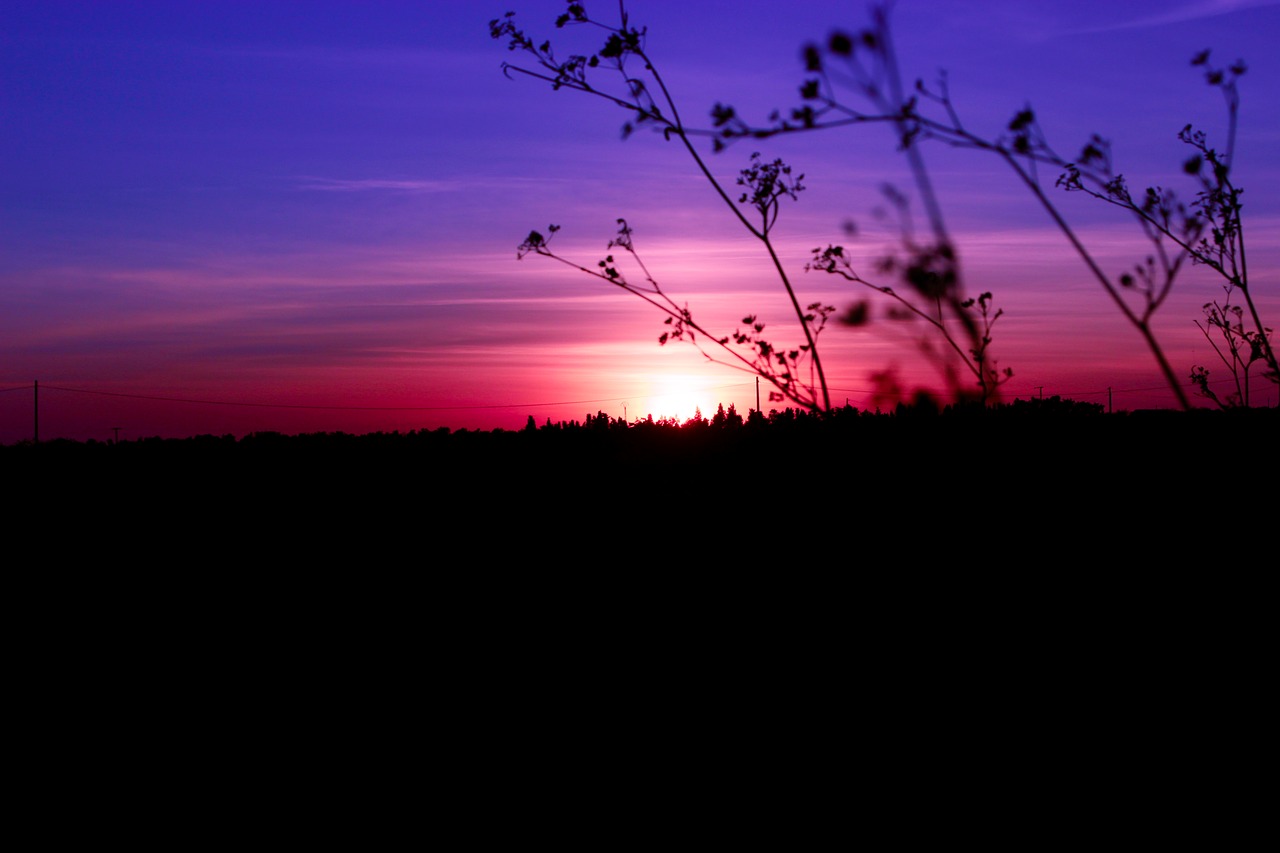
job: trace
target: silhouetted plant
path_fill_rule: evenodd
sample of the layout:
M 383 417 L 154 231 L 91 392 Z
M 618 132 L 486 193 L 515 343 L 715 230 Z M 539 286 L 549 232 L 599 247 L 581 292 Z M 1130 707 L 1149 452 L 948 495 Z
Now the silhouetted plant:
M 755 373 L 774 385 L 779 396 L 811 410 L 830 410 L 830 395 L 816 340 L 835 308 L 818 302 L 802 305 L 771 236 L 784 198 L 796 200 L 804 178 L 780 160 L 766 161 L 755 153 L 736 181 L 740 191 L 732 192 L 717 179 L 695 148 L 677 106 L 645 48 L 646 29 L 631 26 L 624 4 L 619 4 L 620 24 L 615 27 L 590 19 L 582 3 L 570 2 L 555 26 L 594 26 L 605 32 L 605 44 L 591 56 L 572 55 L 560 60 L 549 41 L 537 43 L 514 24 L 514 12 L 489 22 L 491 37 L 506 40 L 510 50 L 522 53 L 533 63 L 529 68 L 504 62 L 505 73 L 516 73 L 549 83 L 554 90 L 568 89 L 604 99 L 630 114 L 623 126 L 623 138 L 646 126 L 661 132 L 666 140 L 678 140 L 709 184 L 740 224 L 763 246 L 785 292 L 805 340 L 794 347 L 780 346 L 762 336 L 765 326 L 754 312 L 743 317 L 741 326 L 730 334 L 712 333 L 696 319 L 687 304 L 680 304 L 664 291 L 637 254 L 628 224 L 620 218 L 618 234 L 607 246 L 628 253 L 639 274 L 633 281 L 611 253 L 591 267 L 556 254 L 549 244 L 559 226 L 550 226 L 547 236 L 533 230 L 517 250 L 520 259 L 531 253 L 550 257 L 645 300 L 666 315 L 659 343 L 688 340 L 711 361 Z
M 962 400 L 972 396 L 967 385 L 960 380 L 958 367 L 962 366 L 977 382 L 979 399 L 985 403 L 994 397 L 999 386 L 1013 376 L 1012 369 L 998 370 L 990 354 L 992 326 L 1004 311 L 993 307 L 991 292 L 984 292 L 977 298 L 963 298 L 958 278 L 938 283 L 939 275 L 928 272 L 941 259 L 936 256 L 949 245 L 927 249 L 906 243 L 908 256 L 915 258 L 902 273 L 902 279 L 911 287 L 907 296 L 890 286 L 866 280 L 856 271 L 843 245 L 829 245 L 824 249 L 815 248 L 807 270 L 818 270 L 839 276 L 889 297 L 891 301 L 884 313 L 884 319 L 898 323 L 922 320 L 938 334 L 944 344 L 940 348 L 929 334 L 916 338 L 918 349 L 937 368 L 954 396 Z M 876 371 L 870 376 L 878 391 L 872 396 L 876 403 L 899 401 L 903 394 L 893 371 Z M 859 327 L 868 325 L 873 317 L 870 300 L 862 300 L 851 305 L 839 319 L 845 326 Z M 877 266 L 882 272 L 893 272 L 899 261 L 890 256 L 881 259 Z M 948 316 L 959 320 L 960 332 L 969 345 L 967 349 L 952 329 Z M 954 258 L 944 258 L 944 264 L 954 265 Z
M 1199 179 L 1201 190 L 1194 205 L 1209 234 L 1188 249 L 1194 262 L 1210 267 L 1222 279 L 1225 296 L 1222 304 L 1215 300 L 1204 304 L 1205 324 L 1196 323 L 1232 376 L 1236 389 L 1223 400 L 1209 389 L 1209 371 L 1202 366 L 1192 367 L 1192 380 L 1204 395 L 1222 407 L 1250 405 L 1249 371 L 1255 362 L 1262 361 L 1271 382 L 1280 382 L 1280 368 L 1271 340 L 1271 329 L 1263 325 L 1250 288 L 1240 200 L 1242 189 L 1234 185 L 1230 177 L 1234 158 L 1239 106 L 1238 79 L 1245 71 L 1244 63 L 1239 61 L 1223 70 L 1209 65 L 1209 51 L 1203 51 L 1191 59 L 1194 66 L 1205 67 L 1206 81 L 1223 92 L 1229 116 L 1227 148 L 1222 154 L 1207 146 L 1205 135 L 1188 125 L 1178 134 L 1181 140 L 1198 152 L 1186 161 L 1183 170 Z M 1243 308 L 1230 302 L 1236 292 L 1241 295 L 1249 312 L 1249 326 L 1245 325 Z M 1223 343 L 1220 348 L 1210 330 L 1215 330 Z
M 557 254 L 550 247 L 551 238 L 561 229 L 555 225 L 548 226 L 549 237 L 534 230 L 518 248 L 518 258 L 532 253 L 549 257 L 638 297 L 665 314 L 664 324 L 670 327 L 657 338 L 661 346 L 671 341 L 687 341 L 713 362 L 754 372 L 772 383 L 787 398 L 809 408 L 828 408 L 825 379 L 813 377 L 819 370 L 817 359 L 805 359 L 814 349 L 807 343 L 782 351 L 761 336 L 766 326 L 754 314 L 743 317 L 741 326 L 730 335 L 717 337 L 700 324 L 687 304 L 677 303 L 664 291 L 635 250 L 631 230 L 625 220 L 618 219 L 619 232 L 607 247 L 628 253 L 642 280 L 631 279 L 613 254 L 608 255 L 591 268 Z M 812 341 L 816 341 L 834 307 L 812 302 L 801 319 Z M 717 358 L 713 351 L 718 350 L 725 355 Z
M 1177 136 L 1196 151 L 1182 169 L 1200 182 L 1195 202 L 1184 204 L 1169 190 L 1154 186 L 1135 197 L 1113 165 L 1109 143 L 1095 134 L 1075 159 L 1061 156 L 1049 145 L 1030 106 L 1017 111 L 1001 135 L 987 138 L 968 130 L 951 98 L 945 74 L 931 86 L 918 79 L 910 90 L 904 87 L 893 46 L 886 7 L 872 6 L 872 25 L 855 33 L 835 32 L 822 47 L 813 43 L 804 49 L 805 69 L 813 75 L 799 87 L 803 105 L 784 115 L 775 111 L 767 125 L 758 127 L 744 122 L 732 107 L 719 104 L 712 111 L 713 130 L 721 147 L 733 140 L 876 123 L 891 124 L 909 161 L 932 231 L 932 240 L 919 243 L 904 238 L 907 261 L 884 265 L 887 271 L 901 271 L 913 295 L 936 301 L 926 311 L 901 293 L 863 280 L 853 270 L 841 246 L 815 252 L 815 267 L 885 292 L 910 314 L 932 320 L 988 393 L 989 377 L 1000 381 L 989 358 L 990 326 L 999 313 L 989 316 L 987 299 L 967 300 L 961 291 L 954 245 L 949 238 L 920 153 L 920 141 L 935 140 L 953 147 L 990 153 L 1004 162 L 1040 204 L 1097 281 L 1145 341 L 1168 384 L 1184 409 L 1191 405 L 1151 326 L 1154 315 L 1166 300 L 1179 273 L 1188 263 L 1208 266 L 1224 280 L 1225 302 L 1206 304 L 1205 334 L 1216 331 L 1224 343 L 1214 348 L 1235 378 L 1238 391 L 1224 401 L 1209 391 L 1207 368 L 1196 366 L 1191 377 L 1202 392 L 1220 404 L 1247 404 L 1249 366 L 1262 360 L 1272 381 L 1280 380 L 1270 329 L 1263 325 L 1249 287 L 1239 188 L 1231 180 L 1239 100 L 1236 82 L 1246 69 L 1242 61 L 1220 70 L 1209 65 L 1207 50 L 1194 57 L 1191 64 L 1205 68 L 1207 83 L 1223 92 L 1228 106 L 1228 143 L 1224 153 L 1208 146 L 1205 135 L 1187 125 Z M 1109 275 L 1041 183 L 1040 170 L 1047 165 L 1060 173 L 1055 186 L 1089 195 L 1129 212 L 1150 246 L 1150 253 L 1130 271 Z M 969 344 L 966 353 L 945 328 L 943 307 L 947 302 Z M 848 89 L 872 105 L 869 110 L 847 104 L 841 89 Z M 856 324 L 866 322 L 866 309 L 856 305 L 846 319 Z M 1231 300 L 1237 292 L 1248 310 L 1249 323 Z
M 1136 269 L 1137 276 L 1121 276 L 1121 286 L 1151 291 L 1155 282 L 1167 291 L 1183 262 L 1207 266 L 1222 279 L 1225 299 L 1204 303 L 1205 325 L 1195 322 L 1232 375 L 1236 390 L 1222 399 L 1209 388 L 1209 371 L 1203 366 L 1192 367 L 1191 378 L 1202 394 L 1221 406 L 1249 405 L 1249 368 L 1259 360 L 1268 368 L 1266 376 L 1274 382 L 1280 381 L 1280 373 L 1270 339 L 1271 329 L 1264 327 L 1250 289 L 1239 187 L 1231 181 L 1239 107 L 1238 79 L 1246 70 L 1241 60 L 1222 70 L 1209 65 L 1207 49 L 1193 57 L 1192 66 L 1204 67 L 1207 84 L 1222 91 L 1228 111 L 1227 148 L 1222 153 L 1208 145 L 1205 133 L 1187 125 L 1178 133 L 1178 139 L 1196 151 L 1183 163 L 1183 171 L 1199 183 L 1195 201 L 1184 205 L 1172 191 L 1159 187 L 1148 187 L 1140 199 L 1135 199 L 1122 176 L 1113 171 L 1109 146 L 1097 136 L 1083 150 L 1078 163 L 1059 163 L 1066 169 L 1058 184 L 1122 208 L 1133 214 L 1157 253 Z M 1250 315 L 1250 325 L 1244 323 L 1244 309 L 1231 303 L 1237 293 L 1243 299 Z M 1216 331 L 1223 344 L 1219 347 L 1211 330 Z
M 491 22 L 491 34 L 535 58 L 535 70 L 506 64 L 505 69 L 606 99 L 632 113 L 622 135 L 648 125 L 681 142 L 707 180 L 740 221 L 766 247 L 806 336 L 806 344 L 783 354 L 761 338 L 752 314 L 743 319 L 748 331 L 718 338 L 694 323 L 687 307 L 672 302 L 640 264 L 648 285 L 632 287 L 609 257 L 598 264 L 603 273 L 560 259 L 649 300 L 665 312 L 672 330 L 659 338 L 712 342 L 776 385 L 787 398 L 814 410 L 831 408 L 815 338 L 833 309 L 816 303 L 803 310 L 769 237 L 782 195 L 793 199 L 803 188 L 780 161 L 764 164 L 756 154 L 738 182 L 746 188 L 735 203 L 696 151 L 691 139 L 707 135 L 718 152 L 737 140 L 869 124 L 889 126 L 906 157 L 928 228 L 920 235 L 913 229 L 907 197 L 891 187 L 885 192 L 898 217 L 900 248 L 873 263 L 878 275 L 895 277 L 897 286 L 872 281 L 857 272 L 848 251 L 838 244 L 815 250 L 807 269 L 838 275 L 888 298 L 885 320 L 924 321 L 928 334 L 915 337 L 919 348 L 938 368 L 955 398 L 991 401 L 1013 371 L 998 368 L 991 351 L 993 325 L 1001 315 L 988 291 L 975 298 L 966 294 L 961 265 L 919 144 L 926 140 L 990 154 L 1003 161 L 1040 205 L 1124 317 L 1141 336 L 1183 409 L 1191 404 L 1153 329 L 1154 316 L 1167 300 L 1178 275 L 1189 265 L 1206 265 L 1221 278 L 1225 297 L 1205 304 L 1202 331 L 1234 379 L 1235 390 L 1221 398 L 1210 389 L 1208 368 L 1193 366 L 1191 380 L 1203 395 L 1221 406 L 1249 405 L 1250 370 L 1261 361 L 1271 382 L 1280 382 L 1280 371 L 1268 328 L 1262 323 L 1249 283 L 1240 189 L 1231 181 L 1239 103 L 1237 81 L 1246 69 L 1242 61 L 1220 69 L 1209 64 L 1207 51 L 1197 54 L 1191 64 L 1205 69 L 1207 83 L 1223 93 L 1229 113 L 1226 150 L 1211 148 L 1204 133 L 1186 125 L 1177 137 L 1195 150 L 1182 169 L 1199 184 L 1194 201 L 1184 204 L 1173 191 L 1157 186 L 1135 195 L 1114 165 L 1108 141 L 1095 134 L 1076 157 L 1063 157 L 1050 146 L 1030 106 L 1017 110 L 1002 132 L 990 138 L 971 131 L 962 120 L 942 74 L 934 84 L 905 84 L 892 42 L 887 6 L 872 5 L 870 26 L 856 32 L 834 32 L 824 44 L 804 47 L 806 78 L 800 87 L 801 105 L 786 112 L 775 111 L 764 126 L 749 125 L 730 104 L 715 104 L 710 129 L 687 127 L 644 49 L 644 30 L 629 26 L 625 4 L 619 3 L 621 26 L 614 28 L 589 19 L 581 3 L 570 2 L 556 25 L 589 24 L 607 31 L 605 46 L 593 56 L 557 60 L 548 41 L 537 46 L 506 17 Z M 1150 249 L 1128 270 L 1109 274 L 1054 200 L 1040 173 L 1048 166 L 1057 176 L 1054 187 L 1086 194 L 1128 212 Z M 905 396 L 893 371 L 873 373 L 879 402 Z M 839 319 L 850 326 L 867 326 L 873 318 L 870 301 L 854 303 Z M 587 79 L 598 67 L 617 71 L 622 88 L 610 92 Z M 520 249 L 556 257 L 534 231 Z M 643 64 L 643 73 L 633 77 L 625 66 L 629 56 Z M 634 254 L 624 222 L 617 245 Z M 869 106 L 849 104 L 846 91 Z M 802 363 L 812 372 L 801 382 Z
M 908 161 L 916 191 L 928 224 L 923 234 L 916 233 L 907 197 L 892 185 L 882 189 L 897 219 L 900 242 L 898 251 L 875 260 L 877 273 L 898 279 L 898 287 L 869 280 L 856 271 L 849 251 L 839 244 L 815 249 L 807 269 L 838 275 L 889 298 L 882 318 L 899 326 L 924 320 L 927 332 L 914 336 L 917 347 L 939 371 L 952 398 L 988 402 L 997 398 L 999 386 L 1014 375 L 1010 368 L 999 369 L 992 353 L 992 328 L 1003 311 L 994 307 L 992 294 L 986 291 L 976 298 L 967 296 L 957 249 L 951 236 L 920 148 L 914 144 L 920 134 L 915 97 L 907 97 L 889 35 L 887 15 L 883 9 L 872 9 L 876 25 L 853 36 L 836 32 L 824 48 L 809 44 L 803 51 L 806 70 L 818 74 L 799 88 L 804 103 L 785 114 L 776 110 L 765 127 L 751 126 L 732 107 L 718 102 L 711 112 L 715 149 L 722 150 L 734 140 L 861 124 L 885 124 L 892 128 Z M 874 371 L 875 403 L 897 403 L 905 396 L 894 370 Z M 868 327 L 874 318 L 872 301 L 864 299 L 851 305 L 839 319 L 847 326 Z M 836 95 L 836 76 L 870 104 L 870 110 L 856 109 L 841 102 Z
M 1240 305 L 1221 304 L 1216 301 L 1204 304 L 1205 322 L 1196 324 L 1232 376 L 1234 390 L 1221 397 L 1210 387 L 1209 370 L 1202 365 L 1192 366 L 1191 380 L 1201 394 L 1222 408 L 1250 407 L 1250 371 L 1256 362 L 1261 361 L 1269 368 L 1264 375 L 1273 380 L 1276 372 L 1271 365 L 1274 359 L 1270 350 L 1270 327 L 1260 331 L 1246 327 L 1243 320 L 1244 311 Z M 1233 287 L 1226 285 L 1228 301 Z M 1221 339 L 1221 346 L 1215 338 L 1214 330 Z

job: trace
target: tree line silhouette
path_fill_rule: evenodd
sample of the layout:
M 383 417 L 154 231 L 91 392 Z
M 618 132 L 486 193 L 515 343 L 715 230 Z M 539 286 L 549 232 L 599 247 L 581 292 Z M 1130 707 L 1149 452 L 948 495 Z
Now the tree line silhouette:
M 1102 411 L 1102 406 L 1052 397 L 984 406 L 979 403 L 942 405 L 929 398 L 879 411 L 842 407 L 823 413 L 796 407 L 742 416 L 727 407 L 708 418 L 627 421 L 596 411 L 579 420 L 528 421 L 524 429 L 486 431 L 445 428 L 373 433 L 277 433 L 80 442 L 65 440 L 0 446 L 0 467 L 13 530 L 58 528 L 65 537 L 96 530 L 97 540 L 146 549 L 156 534 L 185 549 L 234 547 L 233 562 L 267 547 L 288 565 L 297 550 L 332 559 L 325 542 L 342 543 L 349 566 L 382 559 L 398 566 L 406 557 L 383 551 L 384 541 L 412 548 L 408 562 L 459 561 L 549 549 L 623 557 L 636 550 L 684 564 L 710 558 L 716 541 L 744 556 L 763 548 L 778 556 L 792 550 L 850 558 L 871 544 L 937 560 L 950 542 L 964 554 L 982 553 L 1000 538 L 1034 531 L 1089 541 L 1132 525 L 1166 525 L 1168 532 L 1142 547 L 1172 547 L 1178 518 L 1192 529 L 1205 525 L 1204 490 L 1220 483 L 1232 496 L 1215 511 L 1247 540 L 1274 525 L 1274 505 L 1247 488 L 1245 472 L 1275 470 L 1280 461 L 1280 409 Z M 1188 453 L 1204 463 L 1192 469 L 1184 463 Z M 1228 449 L 1250 448 L 1245 460 Z

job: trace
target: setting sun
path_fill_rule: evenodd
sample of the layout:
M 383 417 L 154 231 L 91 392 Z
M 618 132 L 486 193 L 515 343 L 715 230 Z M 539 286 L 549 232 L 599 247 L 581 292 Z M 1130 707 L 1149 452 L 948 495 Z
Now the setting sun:
M 714 392 L 706 377 L 683 374 L 654 378 L 650 387 L 653 394 L 638 406 L 642 416 L 652 415 L 654 419 L 673 418 L 681 422 L 692 418 L 699 409 L 704 417 L 711 417 L 717 404 L 713 398 Z

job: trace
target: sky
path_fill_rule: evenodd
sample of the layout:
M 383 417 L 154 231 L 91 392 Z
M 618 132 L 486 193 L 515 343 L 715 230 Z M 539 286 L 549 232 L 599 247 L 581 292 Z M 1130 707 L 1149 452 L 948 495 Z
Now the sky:
M 0 444 L 33 437 L 33 383 L 39 381 L 39 438 L 107 439 L 232 433 L 516 428 L 603 411 L 613 417 L 687 417 L 733 403 L 741 413 L 755 406 L 755 381 L 679 342 L 658 346 L 663 317 L 641 301 L 547 258 L 515 256 L 525 234 L 557 223 L 556 249 L 590 267 L 604 255 L 619 216 L 630 222 L 639 254 L 668 293 L 727 335 L 746 313 L 760 316 L 779 343 L 801 337 L 770 263 L 677 144 L 646 132 L 622 139 L 623 112 L 602 101 L 502 73 L 502 62 L 521 59 L 489 36 L 489 21 L 510 10 L 528 32 L 574 53 L 598 50 L 600 31 L 552 26 L 565 3 L 549 0 L 477 2 L 91 2 L 3 0 L 0 20 Z M 1188 153 L 1175 134 L 1191 122 L 1222 144 L 1224 104 L 1187 60 L 1205 47 L 1219 63 L 1245 59 L 1235 180 L 1244 187 L 1252 285 L 1268 322 L 1280 315 L 1280 0 L 897 0 L 891 20 L 904 74 L 933 80 L 943 68 L 967 126 L 992 137 L 1028 104 L 1057 148 L 1075 152 L 1094 131 L 1107 138 L 1129 183 L 1195 191 L 1178 169 Z M 1151 355 L 1031 196 L 1002 165 L 976 152 L 923 147 L 972 292 L 991 291 L 1003 313 L 992 334 L 997 363 L 1014 371 L 1003 398 L 1056 395 L 1133 410 L 1174 404 Z M 822 0 L 634 0 L 626 5 L 690 126 L 707 126 L 712 105 L 729 102 L 754 121 L 798 102 L 802 45 L 867 23 L 865 4 Z M 910 172 L 884 127 L 858 127 L 733 145 L 708 161 L 729 185 L 754 151 L 791 162 L 808 189 L 784 208 L 773 235 L 801 299 L 846 307 L 866 294 L 832 276 L 803 272 L 811 248 L 843 242 L 865 272 L 897 236 L 878 214 L 884 185 L 909 186 Z M 819 340 L 834 404 L 874 405 L 872 374 L 893 368 L 907 388 L 936 386 L 937 376 L 895 327 L 827 326 Z M 1198 363 L 1224 375 L 1195 322 L 1221 289 L 1203 268 L 1184 273 L 1154 325 L 1179 376 Z M 1055 199 L 1110 272 L 1124 271 L 1147 253 L 1140 234 L 1122 212 L 1065 193 Z M 617 3 L 586 1 L 592 16 L 614 22 Z M 1257 384 L 1258 402 L 1276 404 L 1274 385 Z

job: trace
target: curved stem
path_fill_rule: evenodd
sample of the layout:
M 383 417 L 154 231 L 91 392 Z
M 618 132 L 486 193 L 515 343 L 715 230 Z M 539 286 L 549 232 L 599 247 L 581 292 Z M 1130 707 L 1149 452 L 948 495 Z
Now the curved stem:
M 812 362 L 817 372 L 823 399 L 823 411 L 831 410 L 828 388 L 824 372 L 810 325 L 806 320 L 803 310 L 781 262 L 770 240 L 764 236 L 763 241 L 778 274 L 783 283 L 806 337 Z
M 1137 328 L 1147 344 L 1167 382 L 1184 410 L 1191 408 L 1191 404 L 1168 362 L 1161 347 L 1151 331 L 1147 318 L 1137 316 L 1125 301 L 1073 230 L 1045 194 L 1039 184 L 1019 166 L 1013 156 L 1003 149 L 994 149 L 1006 161 L 1037 199 L 1089 269 L 1131 324 Z
M 680 121 L 678 110 L 663 79 L 643 52 L 640 57 L 645 60 L 672 113 L 672 132 L 677 135 L 699 169 L 718 194 L 748 231 L 765 245 L 771 260 L 782 282 L 807 342 L 809 354 L 817 371 L 822 395 L 824 412 L 831 409 L 828 388 L 815 339 L 800 302 L 768 235 L 767 229 L 758 229 L 749 222 L 739 207 L 726 192 L 691 142 Z
M 704 357 L 716 364 L 754 374 L 763 378 L 777 388 L 786 398 L 807 409 L 818 410 L 817 401 L 808 399 L 796 393 L 795 389 L 780 381 L 769 371 L 763 369 L 759 363 L 751 361 L 713 335 L 673 303 L 646 271 L 646 276 L 655 289 L 651 292 L 640 289 L 621 278 L 616 279 L 563 257 L 546 248 L 538 248 L 535 253 L 556 260 L 572 268 L 619 288 L 640 298 L 674 320 L 684 323 L 688 328 L 713 342 L 741 364 L 735 364 L 712 357 L 691 334 L 691 342 Z M 825 411 L 830 409 L 829 401 L 824 395 Z M 652 298 L 655 294 L 661 297 L 663 301 Z M 825 396 L 827 388 L 824 383 L 823 391 Z M 636 259 L 643 269 L 643 263 Z

